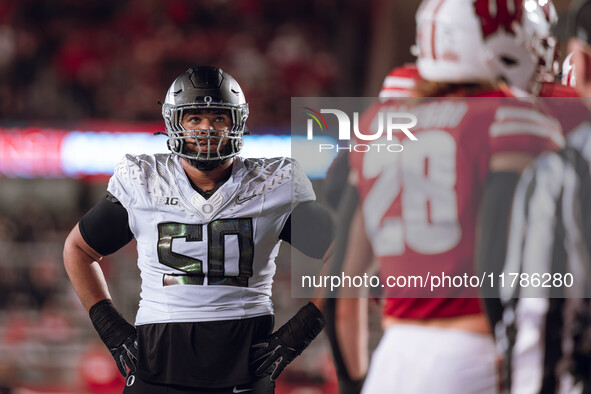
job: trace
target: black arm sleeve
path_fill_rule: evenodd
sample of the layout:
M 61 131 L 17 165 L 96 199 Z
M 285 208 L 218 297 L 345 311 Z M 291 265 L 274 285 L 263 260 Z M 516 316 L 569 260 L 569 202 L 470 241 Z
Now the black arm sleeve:
M 330 208 L 336 210 L 343 195 L 344 189 L 348 184 L 347 180 L 350 170 L 347 151 L 341 151 L 332 163 L 325 180 L 324 185 L 324 196 Z
M 108 194 L 83 216 L 79 223 L 79 228 L 82 236 L 89 246 L 103 256 L 113 253 L 128 243 L 133 239 L 133 234 L 130 229 L 128 222 L 128 215 L 126 210 L 116 198 L 112 194 Z
M 333 222 L 329 211 L 323 206 L 316 201 L 307 201 L 297 205 L 288 218 L 279 236 L 280 239 L 290 243 L 294 247 L 309 257 L 318 258 L 322 258 L 328 249 L 333 239 Z
M 507 247 L 507 241 L 509 221 L 514 192 L 520 175 L 514 172 L 498 172 L 490 174 L 486 181 L 485 188 L 479 211 L 475 256 L 477 273 L 481 274 L 485 272 L 488 274 L 493 273 L 495 279 L 502 271 L 504 266 Z M 499 290 L 496 286 L 492 288 L 483 288 L 483 299 L 488 317 L 493 328 L 502 317 L 503 308 L 499 299 Z

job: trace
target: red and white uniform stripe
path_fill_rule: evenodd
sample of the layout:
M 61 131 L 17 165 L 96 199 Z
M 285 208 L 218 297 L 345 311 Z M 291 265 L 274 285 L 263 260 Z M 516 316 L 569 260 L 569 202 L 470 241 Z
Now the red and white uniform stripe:
M 415 64 L 406 64 L 406 65 L 392 69 L 384 80 L 382 87 L 379 93 L 379 98 L 383 100 L 391 98 L 399 98 L 412 97 L 416 96 L 416 83 L 420 76 L 417 68 Z

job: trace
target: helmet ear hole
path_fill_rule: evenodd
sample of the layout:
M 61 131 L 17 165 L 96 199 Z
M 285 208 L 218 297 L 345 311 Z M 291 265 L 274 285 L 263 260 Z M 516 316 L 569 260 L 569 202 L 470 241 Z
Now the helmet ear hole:
M 500 58 L 501 62 L 506 66 L 511 67 L 517 65 L 518 61 L 513 57 L 509 55 L 501 55 Z

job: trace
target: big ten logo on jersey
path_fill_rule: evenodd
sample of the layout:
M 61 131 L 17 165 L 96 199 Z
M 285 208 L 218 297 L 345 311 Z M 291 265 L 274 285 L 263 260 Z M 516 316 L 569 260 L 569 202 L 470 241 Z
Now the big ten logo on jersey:
M 155 197 L 154 198 L 154 204 L 157 205 L 168 205 L 175 206 L 179 204 L 179 200 L 177 197 L 157 196 Z
M 363 204 L 364 216 L 369 236 L 377 256 L 393 256 L 405 254 L 406 247 L 423 254 L 436 254 L 448 251 L 457 245 L 461 238 L 461 230 L 458 213 L 458 200 L 456 191 L 457 171 L 457 146 L 455 138 L 448 130 L 458 127 L 468 111 L 468 105 L 465 101 L 437 101 L 420 105 L 412 110 L 419 120 L 415 131 L 421 143 L 409 143 L 408 138 L 399 142 L 405 149 L 405 155 L 390 155 L 372 151 L 363 154 L 361 176 L 372 183 Z
M 315 123 L 321 132 L 328 131 L 328 124 L 323 114 L 331 114 L 335 116 L 338 124 L 338 140 L 349 142 L 344 146 L 337 144 L 322 143 L 318 144 L 318 151 L 336 151 L 345 150 L 359 152 L 366 152 L 373 149 L 378 151 L 399 152 L 404 149 L 399 143 L 389 143 L 395 139 L 394 134 L 400 132 L 405 134 L 407 138 L 413 141 L 418 141 L 417 137 L 409 130 L 417 124 L 417 119 L 414 114 L 407 112 L 381 110 L 376 113 L 373 121 L 368 129 L 363 130 L 360 126 L 360 119 L 359 112 L 352 112 L 352 118 L 344 111 L 337 109 L 322 109 L 318 112 L 308 107 L 303 107 L 308 111 L 304 113 L 310 117 L 307 121 L 307 140 L 313 140 Z

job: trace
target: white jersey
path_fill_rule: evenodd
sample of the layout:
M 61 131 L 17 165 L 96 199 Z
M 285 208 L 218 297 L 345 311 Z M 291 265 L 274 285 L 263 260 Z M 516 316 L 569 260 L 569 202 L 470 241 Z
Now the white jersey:
M 182 167 L 180 158 L 172 154 L 138 155 L 127 154 L 117 166 L 108 186 L 108 191 L 118 199 L 128 212 L 130 228 L 137 240 L 138 262 L 142 280 L 141 298 L 136 319 L 136 325 L 166 322 L 187 322 L 241 319 L 273 313 L 271 290 L 275 268 L 275 260 L 280 244 L 278 237 L 292 209 L 297 203 L 316 199 L 312 186 L 297 162 L 289 158 L 249 159 L 235 157 L 230 178 L 207 200 L 193 189 Z

